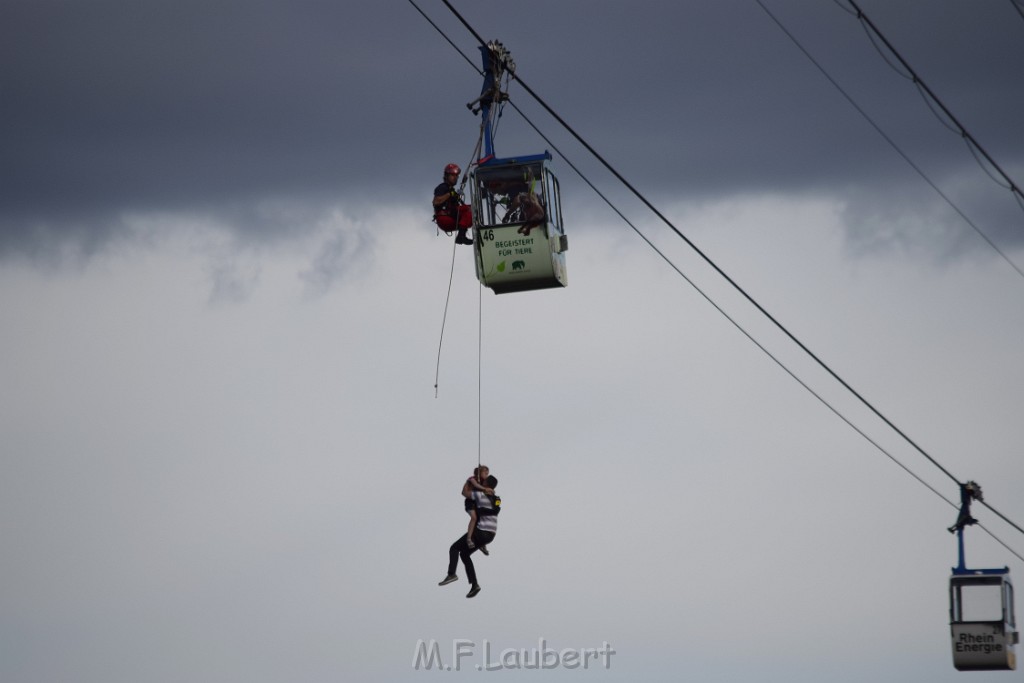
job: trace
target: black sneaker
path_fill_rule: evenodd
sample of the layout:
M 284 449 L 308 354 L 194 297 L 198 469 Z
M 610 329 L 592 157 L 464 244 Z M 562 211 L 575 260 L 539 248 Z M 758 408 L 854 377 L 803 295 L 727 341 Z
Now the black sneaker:
M 482 545 L 484 546 L 480 546 L 479 550 L 485 555 L 489 556 L 489 550 L 488 550 L 486 545 Z
M 437 585 L 442 586 L 458 580 L 458 576 L 453 574 L 452 575 L 448 575 Z
M 469 592 L 466 597 L 469 598 L 473 598 L 480 592 L 481 588 L 479 585 L 474 584 Z

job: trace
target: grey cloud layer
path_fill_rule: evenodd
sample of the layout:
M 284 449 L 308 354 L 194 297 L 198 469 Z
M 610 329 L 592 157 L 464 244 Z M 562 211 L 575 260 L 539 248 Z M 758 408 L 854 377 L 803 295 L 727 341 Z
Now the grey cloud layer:
M 463 164 L 475 138 L 475 122 L 463 106 L 478 90 L 478 78 L 424 20 L 406 3 L 222 3 L 20 2 L 6 3 L 0 28 L 4 160 L 0 166 L 0 250 L 18 250 L 71 233 L 87 244 L 116 234 L 120 214 L 127 211 L 206 211 L 254 236 L 283 229 L 237 219 L 266 198 L 324 206 L 333 201 L 415 201 L 434 180 L 438 164 L 453 158 Z M 658 196 L 685 200 L 761 192 L 822 193 L 899 206 L 908 213 L 940 200 L 933 194 L 912 199 L 892 187 L 918 188 L 923 183 L 754 3 L 525 2 L 512 12 L 500 3 L 470 3 L 462 11 L 484 36 L 501 38 L 513 51 L 524 79 L 638 185 Z M 1024 59 L 1024 24 L 1007 3 L 967 7 L 957 3 L 873 3 L 863 7 L 1006 169 L 1019 172 L 1024 162 L 1024 90 L 1013 67 Z M 853 96 L 928 174 L 1000 237 L 1019 238 L 1010 196 L 980 179 L 971 154 L 933 118 L 912 85 L 887 67 L 855 19 L 833 3 L 777 2 L 768 6 Z M 514 85 L 514 98 L 563 150 L 593 169 L 581 150 Z M 546 146 L 510 111 L 498 137 L 507 152 Z M 438 2 L 421 4 L 475 61 L 473 42 Z

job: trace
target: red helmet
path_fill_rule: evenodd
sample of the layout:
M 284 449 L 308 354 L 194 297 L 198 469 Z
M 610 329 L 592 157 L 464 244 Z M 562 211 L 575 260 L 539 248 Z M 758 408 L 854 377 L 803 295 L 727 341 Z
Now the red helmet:
M 444 175 L 447 175 L 453 173 L 457 176 L 461 174 L 461 169 L 456 163 L 450 163 L 444 167 Z

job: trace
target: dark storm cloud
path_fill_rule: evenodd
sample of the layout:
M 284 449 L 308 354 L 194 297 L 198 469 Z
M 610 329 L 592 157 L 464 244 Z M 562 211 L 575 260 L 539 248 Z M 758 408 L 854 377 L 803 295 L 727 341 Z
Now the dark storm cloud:
M 70 234 L 87 246 L 116 234 L 124 212 L 167 211 L 208 212 L 252 235 L 271 235 L 296 229 L 284 222 L 244 220 L 260 202 L 353 203 L 417 201 L 445 161 L 467 162 L 477 123 L 464 106 L 479 90 L 479 78 L 407 2 L 15 2 L 4 3 L 0 32 L 4 153 L 0 168 L 0 249 L 19 252 Z M 904 202 L 894 186 L 918 188 L 922 182 L 754 2 L 545 2 L 526 0 L 510 8 L 506 3 L 459 3 L 464 14 L 486 38 L 500 38 L 512 49 L 523 79 L 635 183 L 659 197 L 686 200 L 775 191 Z M 875 2 L 861 5 L 1000 162 L 1018 171 L 1024 159 L 1024 93 L 1016 66 L 1024 60 L 1024 23 L 1008 3 Z M 987 217 L 1006 215 L 1007 193 L 972 178 L 977 169 L 967 149 L 932 117 L 913 85 L 887 67 L 856 20 L 840 4 L 785 1 L 766 3 L 819 61 L 935 181 L 969 189 L 961 199 Z M 512 96 L 562 150 L 590 170 L 594 163 L 514 84 Z M 499 152 L 537 151 L 547 145 L 509 111 L 498 134 Z M 419 3 L 476 62 L 473 41 L 440 2 Z
M 343 18 L 314 15 L 310 6 L 256 3 L 98 3 L 22 3 L 8 9 L 4 24 L 5 137 L 17 163 L 4 164 L 5 205 L 18 210 L 43 205 L 91 209 L 123 204 L 143 206 L 218 201 L 231 195 L 260 194 L 275 187 L 285 191 L 329 176 L 332 164 L 326 154 L 309 158 L 313 139 L 324 149 L 338 144 L 338 129 L 327 124 L 345 104 L 326 71 L 329 65 L 342 73 L 355 54 L 332 42 L 326 26 Z

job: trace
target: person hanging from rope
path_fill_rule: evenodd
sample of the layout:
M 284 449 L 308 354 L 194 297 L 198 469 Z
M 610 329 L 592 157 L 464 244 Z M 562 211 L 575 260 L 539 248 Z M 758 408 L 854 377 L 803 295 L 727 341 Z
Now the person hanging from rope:
M 456 189 L 456 184 L 462 169 L 456 164 L 450 163 L 445 166 L 443 174 L 444 181 L 435 188 L 433 197 L 434 219 L 440 229 L 449 234 L 453 231 L 457 232 L 455 240 L 456 244 L 473 245 L 473 240 L 467 237 L 466 232 L 472 225 L 472 217 L 471 208 L 462 201 L 461 191 Z
M 474 548 L 473 535 L 475 531 L 478 517 L 475 501 L 469 491 L 481 491 L 490 497 L 494 496 L 493 488 L 497 483 L 497 479 L 489 474 L 488 467 L 475 467 L 472 476 L 467 479 L 463 486 L 462 494 L 465 498 L 465 508 L 470 517 L 467 533 L 467 544 L 469 548 Z M 488 548 L 484 545 L 479 548 L 484 555 L 489 555 Z
M 467 578 L 471 587 L 466 597 L 471 598 L 476 596 L 480 590 L 471 556 L 479 547 L 489 545 L 495 538 L 497 527 L 497 515 L 500 510 L 500 498 L 494 495 L 488 495 L 484 490 L 472 487 L 467 484 L 462 488 L 467 500 L 472 500 L 477 514 L 477 520 L 472 536 L 465 534 L 455 541 L 449 548 L 449 562 L 447 574 L 438 585 L 443 586 L 458 580 L 455 570 L 460 557 L 466 570 Z M 489 474 L 488 468 L 482 466 L 477 469 L 478 483 L 484 484 L 484 488 L 494 489 L 498 480 Z

